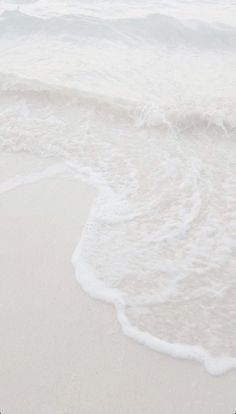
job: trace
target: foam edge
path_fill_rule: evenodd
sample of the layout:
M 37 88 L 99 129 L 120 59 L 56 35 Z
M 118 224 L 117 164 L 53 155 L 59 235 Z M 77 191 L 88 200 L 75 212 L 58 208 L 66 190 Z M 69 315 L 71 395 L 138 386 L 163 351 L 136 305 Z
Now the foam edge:
M 236 358 L 233 358 L 226 355 L 222 355 L 218 357 L 214 357 L 202 347 L 189 345 L 180 343 L 170 343 L 157 338 L 148 333 L 141 330 L 131 324 L 126 314 L 126 304 L 120 293 L 117 289 L 107 287 L 102 281 L 97 278 L 93 269 L 86 261 L 81 254 L 80 242 L 74 252 L 72 257 L 72 261 L 75 271 L 76 278 L 82 289 L 91 297 L 108 303 L 114 305 L 117 314 L 117 318 L 121 326 L 122 331 L 126 336 L 147 347 L 162 354 L 175 358 L 196 361 L 201 363 L 209 374 L 215 376 L 221 375 L 235 368 L 236 368 Z

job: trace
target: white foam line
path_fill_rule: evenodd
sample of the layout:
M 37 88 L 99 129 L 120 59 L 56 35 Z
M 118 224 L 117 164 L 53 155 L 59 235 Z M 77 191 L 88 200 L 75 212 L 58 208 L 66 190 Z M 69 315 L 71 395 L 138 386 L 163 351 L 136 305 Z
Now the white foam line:
M 157 338 L 146 332 L 142 331 L 134 326 L 132 326 L 126 314 L 126 304 L 119 291 L 116 289 L 106 287 L 104 283 L 96 277 L 94 272 L 90 265 L 84 259 L 81 254 L 81 245 L 79 244 L 72 255 L 72 262 L 74 266 L 77 280 L 84 291 L 92 297 L 109 303 L 115 306 L 117 313 L 117 318 L 121 326 L 123 332 L 126 336 L 147 347 L 153 350 L 172 357 L 180 359 L 188 359 L 200 362 L 205 368 L 210 375 L 220 375 L 225 373 L 228 371 L 236 368 L 236 358 L 225 356 L 214 357 L 203 348 L 199 346 L 195 346 L 179 343 L 169 343 Z
M 124 334 L 139 343 L 146 346 L 151 349 L 176 358 L 196 360 L 205 366 L 206 370 L 212 375 L 220 375 L 232 369 L 236 368 L 236 358 L 225 356 L 214 357 L 207 352 L 204 348 L 197 346 L 193 346 L 177 343 L 169 343 L 157 338 L 146 332 L 142 331 L 131 324 L 126 314 L 126 310 L 127 306 L 120 292 L 116 289 L 106 287 L 104 283 L 96 277 L 95 272 L 82 256 L 81 251 L 83 235 L 80 242 L 73 253 L 72 260 L 75 270 L 76 277 L 83 290 L 92 297 L 109 303 L 115 306 L 117 313 L 117 318 Z M 11 191 L 19 186 L 37 182 L 45 178 L 59 174 L 71 170 L 78 172 L 75 165 L 66 162 L 55 164 L 39 172 L 26 175 L 18 175 L 13 178 L 7 180 L 0 184 L 0 194 L 6 192 Z M 85 178 L 83 174 L 79 174 L 81 179 Z
M 68 170 L 68 166 L 64 163 L 59 163 L 51 166 L 39 172 L 27 174 L 28 175 L 17 175 L 12 178 L 7 180 L 2 183 L 0 183 L 0 194 L 6 192 L 10 191 L 18 187 L 19 186 L 34 183 L 39 181 L 45 178 L 53 176 L 64 172 Z
M 199 346 L 190 345 L 179 343 L 170 343 L 155 337 L 148 333 L 142 331 L 134 326 L 131 325 L 125 313 L 125 308 L 116 307 L 117 313 L 117 317 L 121 325 L 123 333 L 137 342 L 153 350 L 172 357 L 180 359 L 188 359 L 200 362 L 205 368 L 210 375 L 220 375 L 225 373 L 228 371 L 236 368 L 236 358 L 225 356 L 214 357 L 203 348 Z

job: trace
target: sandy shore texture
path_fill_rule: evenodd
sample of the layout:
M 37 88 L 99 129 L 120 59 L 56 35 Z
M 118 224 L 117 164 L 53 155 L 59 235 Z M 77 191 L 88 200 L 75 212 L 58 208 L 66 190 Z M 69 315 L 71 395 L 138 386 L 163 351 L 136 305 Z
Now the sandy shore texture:
M 223 376 L 212 377 L 198 363 L 177 360 L 163 356 L 135 343 L 122 334 L 113 307 L 90 298 L 83 292 L 75 279 L 71 259 L 73 251 L 78 241 L 96 192 L 86 184 L 63 177 L 58 176 L 44 179 L 34 184 L 28 184 L 0 194 L 0 374 L 0 414 L 200 414 L 234 414 L 236 409 L 236 372 L 232 371 Z M 0 159 L 0 182 L 19 173 L 25 173 L 33 166 L 37 169 L 47 165 L 47 161 L 38 161 L 38 168 L 34 158 L 30 157 L 2 155 Z

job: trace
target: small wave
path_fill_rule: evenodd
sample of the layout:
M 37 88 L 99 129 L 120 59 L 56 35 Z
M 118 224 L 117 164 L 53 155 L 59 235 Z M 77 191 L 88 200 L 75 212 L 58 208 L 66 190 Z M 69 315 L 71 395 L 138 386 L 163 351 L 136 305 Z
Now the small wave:
M 32 79 L 26 79 L 12 75 L 7 75 L 0 72 L 0 92 L 1 90 L 0 102 L 7 98 L 13 100 L 25 100 L 32 104 L 42 104 L 49 101 L 51 105 L 56 105 L 63 102 L 88 108 L 95 113 L 103 113 L 104 117 L 108 114 L 113 115 L 113 121 L 122 122 L 128 122 L 138 128 L 161 128 L 166 130 L 175 129 L 184 132 L 194 129 L 198 129 L 209 130 L 213 128 L 221 133 L 226 133 L 230 134 L 234 132 L 236 128 L 236 112 L 233 102 L 214 102 L 211 107 L 194 108 L 192 104 L 182 106 L 178 108 L 161 106 L 152 102 L 142 102 L 125 99 L 87 92 L 82 90 L 74 89 L 64 86 L 59 86 L 45 83 Z
M 1 45 L 0 102 L 0 149 L 5 151 L 31 153 L 52 160 L 60 168 L 2 183 L 0 188 L 2 192 L 58 172 L 66 166 L 77 176 L 91 181 L 99 192 L 79 246 L 73 257 L 77 277 L 83 287 L 93 296 L 112 302 L 117 308 L 119 320 L 125 333 L 138 341 L 159 351 L 180 357 L 197 359 L 202 362 L 211 373 L 220 373 L 235 366 L 235 238 L 235 133 L 236 127 L 235 74 L 235 29 L 227 25 L 178 19 L 159 14 L 150 14 L 144 18 L 112 19 L 73 15 L 38 18 L 15 11 L 2 14 L 0 24 Z
M 225 24 L 215 23 L 208 24 L 197 20 L 190 20 L 182 21 L 170 16 L 158 14 L 154 14 L 140 18 L 109 19 L 94 17 L 83 15 L 72 15 L 58 16 L 45 18 L 32 16 L 15 10 L 3 12 L 0 17 L 0 35 L 9 34 L 26 36 L 30 34 L 44 34 L 52 36 L 59 36 L 67 39 L 78 38 L 113 41 L 117 40 L 129 43 L 140 42 L 158 43 L 176 46 L 180 45 L 185 46 L 208 48 L 226 48 L 235 49 L 236 45 L 236 30 L 233 26 L 229 26 Z

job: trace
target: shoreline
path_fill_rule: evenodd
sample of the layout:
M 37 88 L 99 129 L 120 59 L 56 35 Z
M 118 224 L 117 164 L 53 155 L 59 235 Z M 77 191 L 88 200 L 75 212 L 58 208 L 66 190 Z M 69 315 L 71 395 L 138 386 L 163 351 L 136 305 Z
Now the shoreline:
M 14 412 L 29 414 L 36 412 L 40 414 L 51 413 L 141 414 L 145 412 L 149 414 L 163 413 L 168 414 L 209 414 L 234 413 L 236 377 L 235 370 L 219 377 L 211 377 L 200 364 L 186 360 L 179 360 L 162 355 L 134 342 L 122 334 L 114 309 L 111 305 L 92 299 L 83 292 L 76 280 L 71 262 L 71 257 L 89 212 L 96 191 L 91 187 L 79 181 L 57 176 L 22 186 L 0 195 L 1 273 L 0 302 L 1 306 L 0 379 L 0 410 L 3 414 Z M 49 162 L 26 156 L 1 155 L 0 161 L 5 170 L 1 182 L 16 175 L 26 173 L 33 164 L 37 172 Z

